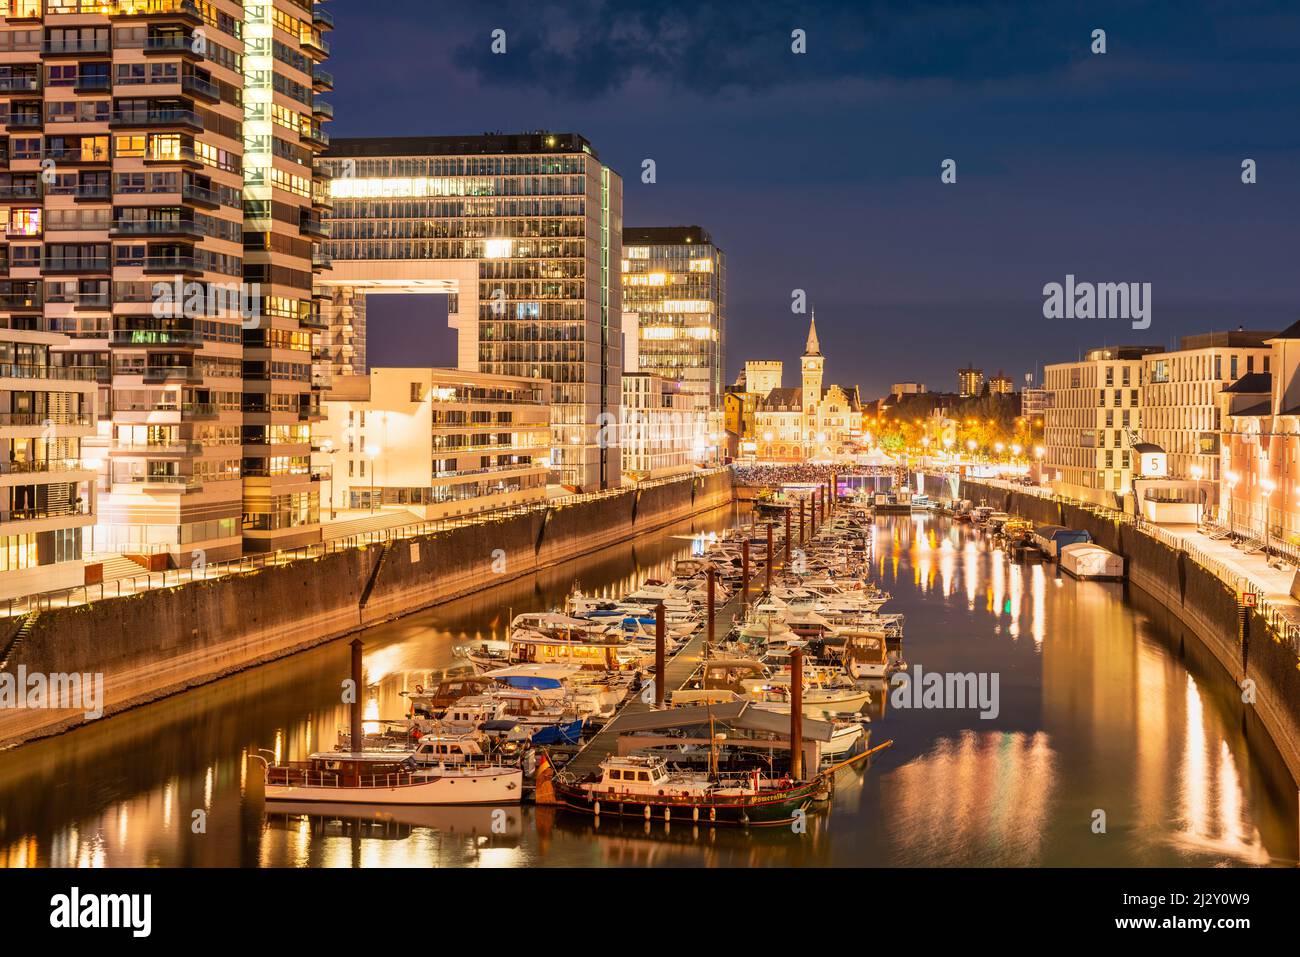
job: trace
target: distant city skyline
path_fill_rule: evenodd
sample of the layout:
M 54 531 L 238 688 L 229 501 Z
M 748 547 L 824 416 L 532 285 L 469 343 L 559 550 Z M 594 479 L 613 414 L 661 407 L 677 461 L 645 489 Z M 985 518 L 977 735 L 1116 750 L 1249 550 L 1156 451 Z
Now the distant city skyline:
M 1300 15 L 1281 3 L 1253 3 L 1249 18 L 1201 4 L 1092 4 L 1087 11 L 1037 6 L 1017 11 L 917 8 L 898 3 L 754 5 L 736 11 L 671 1 L 632 4 L 520 2 L 445 5 L 434 19 L 415 0 L 400 0 L 360 17 L 356 0 L 341 0 L 334 12 L 349 27 L 334 37 L 336 136 L 545 129 L 580 132 L 625 180 L 625 222 L 639 225 L 699 223 L 727 250 L 729 262 L 727 379 L 732 382 L 747 358 L 796 359 L 807 317 L 790 313 L 791 289 L 803 288 L 816 308 L 825 347 L 841 358 L 842 378 L 877 396 L 901 377 L 942 384 L 968 362 L 1022 382 L 1024 373 L 1106 343 L 1173 343 L 1182 335 L 1227 328 L 1283 328 L 1297 317 L 1300 282 L 1291 260 L 1300 232 L 1291 213 L 1300 203 L 1299 92 L 1289 80 L 1285 37 L 1298 33 Z M 1042 317 L 1042 287 L 1069 274 L 1096 281 L 1152 283 L 1153 323 L 1143 332 L 1117 320 L 1047 320 Z M 1108 53 L 1090 53 L 1091 31 L 1107 29 Z M 808 53 L 790 53 L 790 30 L 805 29 Z M 507 53 L 490 53 L 491 30 L 506 29 Z M 956 159 L 957 183 L 940 183 L 941 162 Z M 1241 162 L 1256 160 L 1258 183 L 1241 183 Z M 656 183 L 641 182 L 643 160 L 655 159 Z

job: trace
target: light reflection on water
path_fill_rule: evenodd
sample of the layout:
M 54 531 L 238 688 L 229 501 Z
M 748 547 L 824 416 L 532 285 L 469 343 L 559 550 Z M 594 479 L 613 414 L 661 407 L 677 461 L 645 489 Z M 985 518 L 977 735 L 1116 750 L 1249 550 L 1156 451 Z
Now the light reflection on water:
M 1053 565 L 1011 563 L 970 527 L 920 515 L 881 517 L 874 532 L 876 577 L 895 598 L 886 609 L 907 614 L 906 661 L 927 671 L 990 672 L 999 675 L 1000 714 L 986 722 L 975 711 L 899 710 L 879 691 L 870 705 L 874 742 L 894 741 L 866 771 L 841 774 L 828 814 L 813 814 L 803 835 L 782 827 L 743 831 L 644 821 L 598 822 L 549 809 L 511 808 L 503 832 L 486 808 L 392 809 L 362 820 L 355 815 L 252 814 L 240 798 L 245 755 L 260 748 L 288 760 L 332 745 L 347 719 L 338 684 L 348 673 L 348 644 L 339 641 L 67 735 L 0 756 L 0 864 L 15 866 L 259 865 L 263 866 L 784 865 L 1138 865 L 1295 863 L 1296 793 L 1276 755 L 1254 727 L 1244 732 L 1232 683 L 1164 611 L 1121 585 L 1062 580 Z M 576 580 L 596 594 L 619 596 L 699 546 L 699 535 L 735 520 L 727 510 L 632 546 L 611 548 L 581 567 L 569 565 L 367 631 L 365 716 L 371 722 L 403 713 L 401 693 L 459 664 L 450 649 L 464 640 L 502 637 L 512 612 L 555 606 Z M 204 812 L 206 830 L 194 834 L 195 811 Z

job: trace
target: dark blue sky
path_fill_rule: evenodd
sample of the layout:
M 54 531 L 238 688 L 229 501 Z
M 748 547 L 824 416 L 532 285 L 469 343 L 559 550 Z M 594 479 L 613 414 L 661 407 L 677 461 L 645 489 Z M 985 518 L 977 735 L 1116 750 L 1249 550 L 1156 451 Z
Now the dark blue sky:
M 699 223 L 728 253 L 728 379 L 747 358 L 798 358 L 808 318 L 790 314 L 791 289 L 804 288 L 815 304 L 829 380 L 860 384 L 872 396 L 902 378 L 952 390 L 957 367 L 968 363 L 1015 376 L 1103 343 L 1148 342 L 1172 346 L 1180 335 L 1220 328 L 1282 328 L 1299 317 L 1300 105 L 1300 3 L 1148 3 L 794 3 L 620 2 L 336 0 L 330 69 L 336 75 L 334 135 L 433 134 L 541 129 L 580 131 L 624 178 L 626 225 Z M 1152 326 L 1142 333 L 1120 320 L 1043 319 L 1042 288 L 1069 273 L 1084 281 L 1152 283 Z M 397 340 L 430 305 L 397 301 L 371 311 L 370 363 L 412 361 L 410 345 Z M 1259 183 L 1242 185 L 1241 162 L 1256 159 Z M 1106 29 L 1107 54 L 1089 52 L 1094 28 Z M 789 52 L 794 28 L 806 30 L 807 54 Z M 507 54 L 490 53 L 491 32 L 506 30 Z M 657 184 L 639 180 L 644 158 L 657 161 Z M 957 161 L 957 183 L 940 183 L 940 163 Z

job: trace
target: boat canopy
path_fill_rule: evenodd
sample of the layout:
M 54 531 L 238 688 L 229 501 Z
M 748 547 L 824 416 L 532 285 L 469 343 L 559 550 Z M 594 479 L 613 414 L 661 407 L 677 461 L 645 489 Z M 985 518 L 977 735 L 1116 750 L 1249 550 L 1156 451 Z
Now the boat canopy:
M 720 726 L 731 729 L 761 732 L 787 738 L 790 733 L 790 715 L 755 707 L 749 700 L 709 706 L 690 706 L 661 711 L 622 715 L 619 724 L 620 733 L 663 731 L 682 728 Z M 804 716 L 802 723 L 802 735 L 805 740 L 831 741 L 835 726 L 830 722 Z M 732 739 L 728 744 L 741 745 L 746 743 L 743 739 Z

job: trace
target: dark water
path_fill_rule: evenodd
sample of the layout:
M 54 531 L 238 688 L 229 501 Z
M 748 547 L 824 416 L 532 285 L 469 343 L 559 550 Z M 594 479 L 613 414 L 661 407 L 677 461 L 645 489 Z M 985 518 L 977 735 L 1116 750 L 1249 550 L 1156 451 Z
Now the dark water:
M 251 812 L 240 799 L 243 755 L 261 747 L 291 759 L 332 743 L 347 717 L 338 692 L 348 670 L 347 643 L 337 642 L 49 741 L 0 755 L 0 863 L 10 866 L 260 865 L 264 866 L 647 865 L 1295 865 L 1298 839 L 1296 791 L 1267 738 L 1243 721 L 1235 689 L 1180 625 L 1138 592 L 1126 598 L 1123 586 L 1058 579 L 1053 566 L 1009 564 L 974 531 L 934 516 L 881 517 L 877 527 L 877 576 L 895 598 L 886 609 L 908 614 L 904 653 L 913 671 L 997 673 L 1001 713 L 985 721 L 973 710 L 899 710 L 878 694 L 870 706 L 874 742 L 894 741 L 867 769 L 841 774 L 829 810 L 810 817 L 805 834 L 774 827 L 747 832 L 658 822 L 601 822 L 547 809 L 511 808 L 502 834 L 486 808 L 395 811 L 364 821 Z M 499 635 L 512 612 L 552 606 L 579 577 L 585 587 L 620 593 L 691 548 L 690 535 L 732 524 L 737 515 L 725 509 L 642 541 L 366 632 L 369 718 L 400 716 L 400 690 L 428 681 L 432 670 L 454 665 L 451 646 L 472 637 Z M 1106 833 L 1093 833 L 1102 811 Z M 194 834 L 197 811 L 206 829 Z

